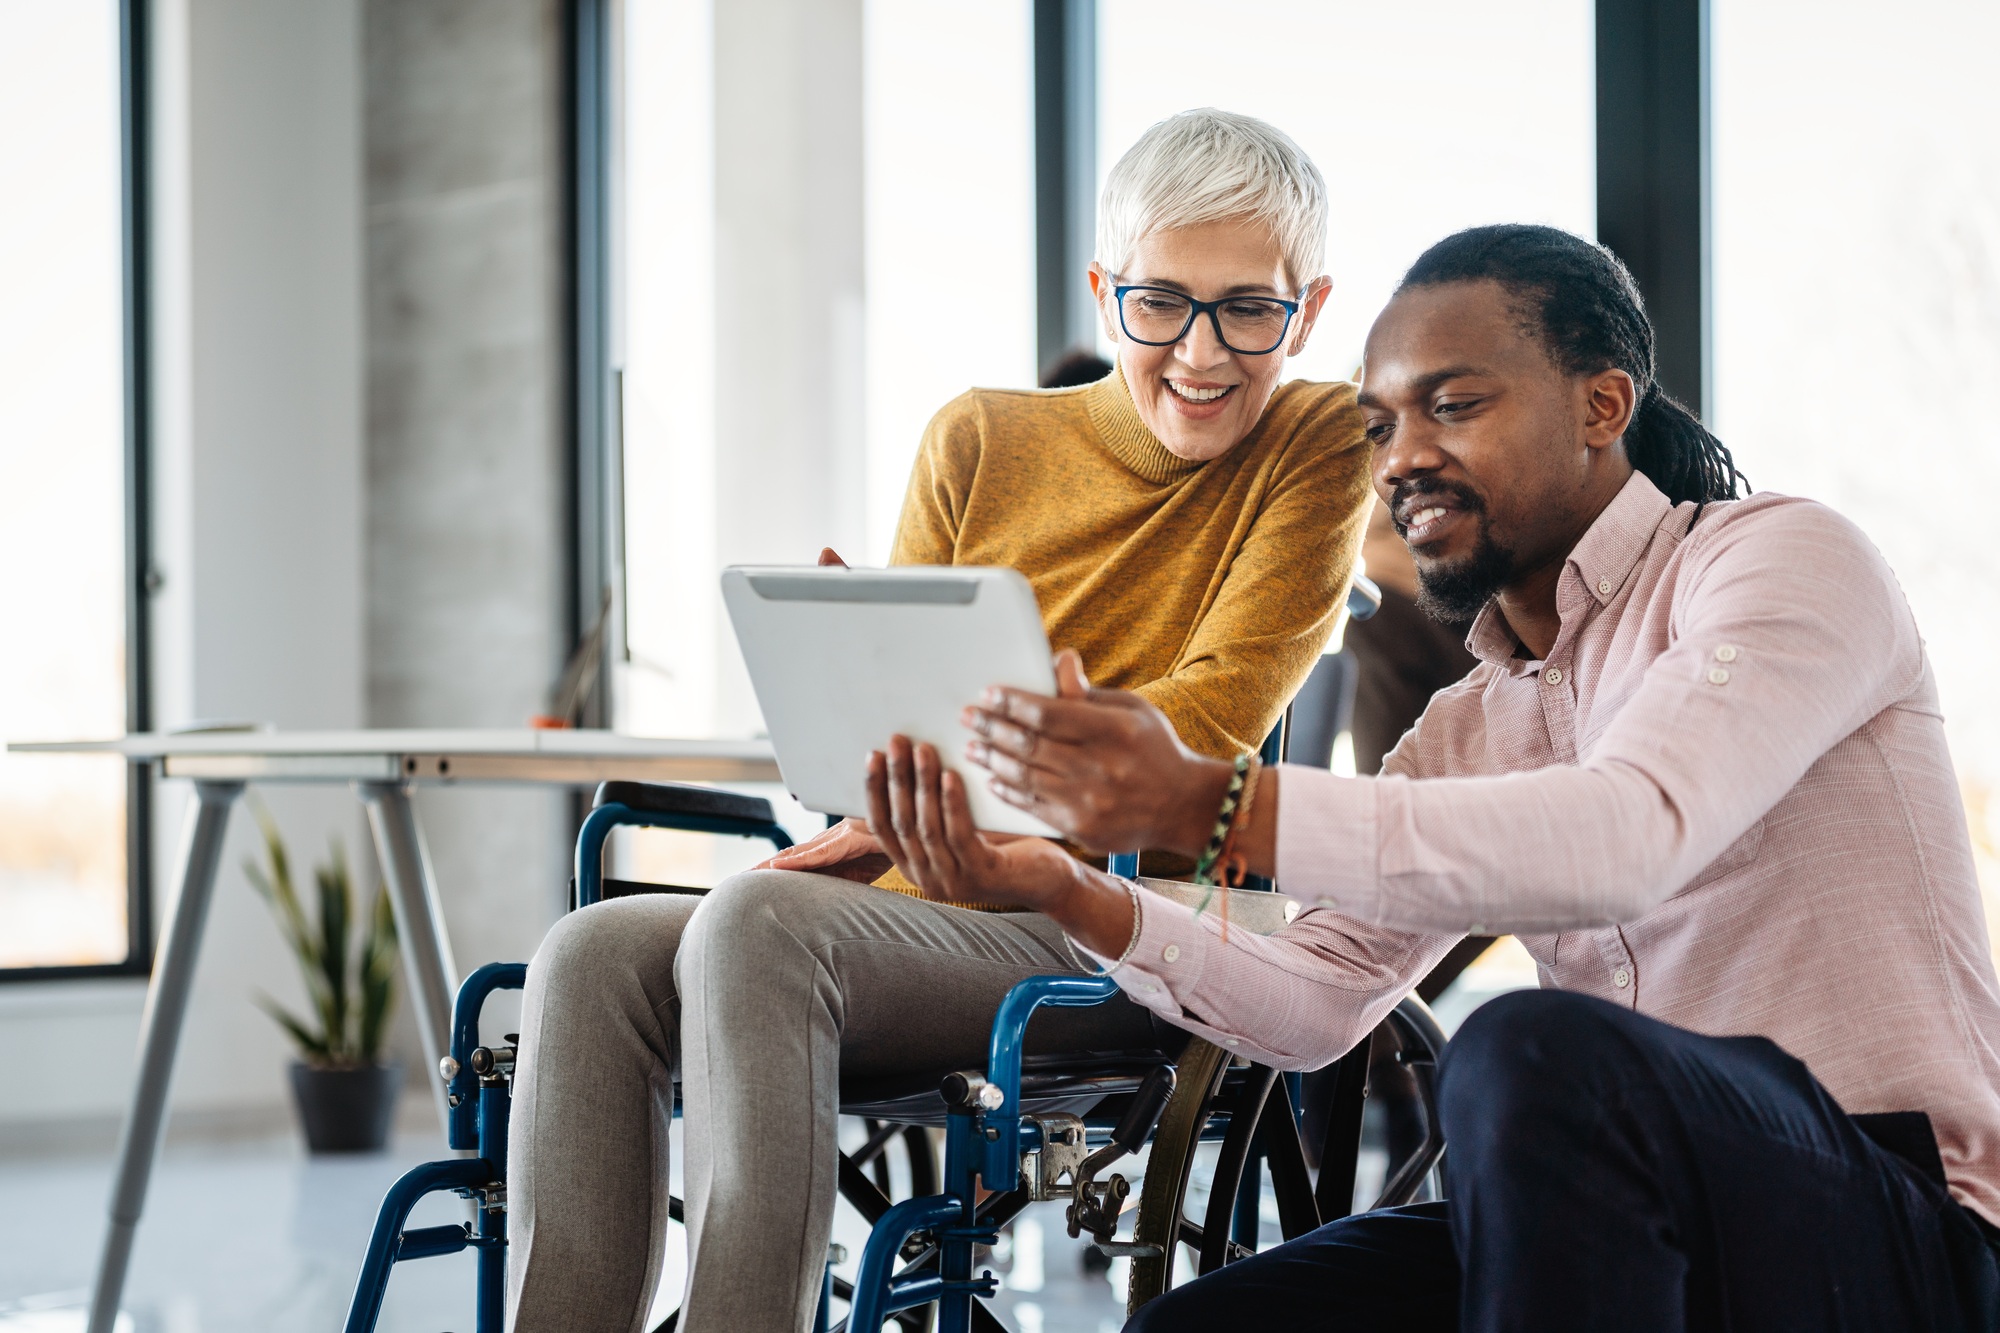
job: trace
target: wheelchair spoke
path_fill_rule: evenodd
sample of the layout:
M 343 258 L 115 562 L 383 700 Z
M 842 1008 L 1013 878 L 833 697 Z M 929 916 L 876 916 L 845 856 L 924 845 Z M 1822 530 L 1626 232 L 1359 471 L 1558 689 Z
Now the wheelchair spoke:
M 848 1154 L 840 1152 L 838 1160 L 838 1186 L 840 1194 L 862 1214 L 872 1228 L 892 1206 L 889 1198 Z
M 1199 1252 L 1203 1247 L 1207 1233 L 1203 1226 L 1183 1217 L 1180 1224 L 1180 1241 Z M 1233 1240 L 1227 1243 L 1227 1258 L 1224 1262 L 1232 1262 L 1253 1256 L 1255 1251 Z
M 1232 1229 L 1241 1187 L 1249 1165 L 1250 1152 L 1261 1119 L 1279 1077 L 1275 1069 L 1252 1065 L 1240 1087 L 1230 1097 L 1228 1126 L 1214 1166 L 1203 1227 L 1204 1241 L 1200 1246 L 1196 1274 L 1205 1274 L 1231 1262 Z
M 1004 1324 L 982 1302 L 974 1301 L 971 1308 L 971 1318 L 970 1323 L 973 1333 L 1011 1333 Z
M 1292 1240 L 1320 1226 L 1320 1219 L 1298 1129 L 1282 1080 L 1273 1091 L 1258 1130 L 1269 1162 L 1283 1240 Z

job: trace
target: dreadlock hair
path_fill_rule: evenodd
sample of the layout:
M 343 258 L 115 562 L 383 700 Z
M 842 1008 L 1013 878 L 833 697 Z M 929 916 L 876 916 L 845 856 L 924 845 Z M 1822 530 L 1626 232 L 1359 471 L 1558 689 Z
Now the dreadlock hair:
M 1573 376 L 1617 368 L 1632 377 L 1639 400 L 1623 439 L 1628 459 L 1674 503 L 1726 500 L 1750 489 L 1728 450 L 1691 411 L 1665 391 L 1657 380 L 1656 335 L 1634 278 L 1624 264 L 1605 248 L 1565 231 L 1542 225 L 1500 224 L 1472 228 L 1455 233 L 1427 249 L 1406 272 L 1397 291 L 1475 280 L 1495 280 L 1523 305 L 1531 327 L 1559 368 Z

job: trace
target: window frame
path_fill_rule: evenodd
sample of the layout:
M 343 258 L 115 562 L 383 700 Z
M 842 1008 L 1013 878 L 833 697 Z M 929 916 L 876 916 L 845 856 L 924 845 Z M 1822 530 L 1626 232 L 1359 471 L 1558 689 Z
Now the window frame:
M 124 415 L 123 448 L 124 609 L 126 622 L 126 730 L 137 733 L 151 727 L 151 598 L 159 580 L 152 561 L 151 481 L 150 192 L 150 41 L 148 0 L 119 0 L 120 238 Z M 52 966 L 0 967 L 0 985 L 47 981 L 151 976 L 154 951 L 152 874 L 153 775 L 150 761 L 127 761 L 126 772 L 127 956 L 119 962 Z

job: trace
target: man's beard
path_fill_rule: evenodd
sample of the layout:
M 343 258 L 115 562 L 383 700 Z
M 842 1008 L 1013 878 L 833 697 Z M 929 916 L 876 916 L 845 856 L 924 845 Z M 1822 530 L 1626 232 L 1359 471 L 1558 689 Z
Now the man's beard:
M 1463 513 L 1477 521 L 1478 541 L 1471 555 L 1449 564 L 1434 562 L 1428 567 L 1418 565 L 1419 592 L 1417 606 L 1436 621 L 1452 626 L 1470 621 L 1510 579 L 1517 563 L 1514 552 L 1493 540 L 1483 500 L 1468 487 L 1446 482 L 1430 481 L 1398 488 L 1392 499 L 1391 514 L 1399 534 L 1407 535 L 1406 525 L 1394 517 L 1407 511 L 1406 502 L 1426 495 L 1449 494 Z

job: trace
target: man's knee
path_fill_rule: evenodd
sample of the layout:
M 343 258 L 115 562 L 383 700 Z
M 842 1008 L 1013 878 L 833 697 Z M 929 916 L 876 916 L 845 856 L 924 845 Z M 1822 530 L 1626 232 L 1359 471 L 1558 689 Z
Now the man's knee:
M 1453 1153 L 1462 1157 L 1478 1143 L 1506 1137 L 1515 1127 L 1530 1132 L 1553 1132 L 1560 1117 L 1550 1113 L 1584 1104 L 1610 1085 L 1623 1083 L 1639 1053 L 1630 1030 L 1632 1014 L 1608 1002 L 1554 989 L 1509 993 L 1486 1003 L 1466 1019 L 1448 1045 L 1438 1076 L 1439 1110 Z

